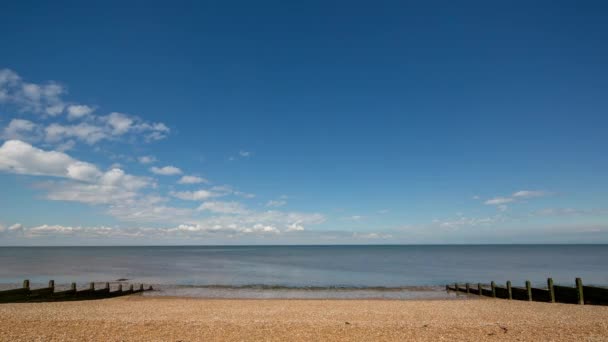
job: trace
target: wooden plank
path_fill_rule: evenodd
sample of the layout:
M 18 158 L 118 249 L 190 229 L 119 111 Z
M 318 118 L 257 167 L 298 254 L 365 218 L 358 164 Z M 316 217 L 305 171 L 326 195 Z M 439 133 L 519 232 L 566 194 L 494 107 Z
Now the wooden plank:
M 496 286 L 495 288 L 495 292 L 496 298 L 509 299 L 509 292 L 507 288 Z
M 527 289 L 523 288 L 513 287 L 511 288 L 512 294 L 512 298 L 516 300 L 523 300 L 527 301 L 528 299 L 528 294 Z
M 534 301 L 545 302 L 551 302 L 549 291 L 546 289 L 535 288 L 531 288 L 532 293 L 532 297 Z
M 583 286 L 585 304 L 602 305 L 608 305 L 608 288 L 597 287 L 587 286 Z
M 559 303 L 567 303 L 574 304 L 578 303 L 578 299 L 577 292 L 576 288 L 556 285 L 554 285 L 553 288 L 555 297 L 555 301 Z

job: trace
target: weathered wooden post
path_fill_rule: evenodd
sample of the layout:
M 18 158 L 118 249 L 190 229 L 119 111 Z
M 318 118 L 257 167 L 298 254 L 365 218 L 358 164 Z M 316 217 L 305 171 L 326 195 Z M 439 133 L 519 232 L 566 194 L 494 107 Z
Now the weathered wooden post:
M 119 284 L 118 287 L 118 292 L 122 292 L 122 284 Z
M 148 291 L 152 291 L 153 289 L 154 288 L 150 285 L 148 288 Z
M 52 289 L 52 292 L 54 292 L 55 285 L 54 280 L 49 280 L 48 287 Z
M 457 283 L 454 283 L 454 288 L 457 295 L 458 295 L 459 290 L 458 285 Z
M 450 293 L 449 292 L 450 288 L 449 290 L 449 285 L 446 284 L 446 292 Z
M 512 300 L 512 286 L 511 281 L 507 281 L 506 286 L 507 286 L 508 298 L 510 300 Z
M 553 280 L 552 278 L 548 278 L 547 281 L 548 288 L 550 300 L 551 303 L 555 303 L 555 296 Z
M 89 290 L 93 291 L 95 290 L 95 286 L 94 282 L 91 282 L 89 285 Z
M 492 297 L 495 298 L 496 298 L 496 289 L 495 282 L 493 281 L 491 281 L 491 287 Z
M 468 283 L 465 284 L 466 292 L 468 294 L 470 294 L 470 284 Z
M 582 284 L 582 278 L 576 278 L 576 285 L 578 301 L 578 304 L 583 305 L 584 305 L 583 282 Z
M 134 285 L 130 284 L 129 289 L 130 292 L 133 292 L 133 286 Z
M 532 291 L 531 284 L 529 280 L 527 280 L 525 284 L 526 284 L 526 288 L 528 299 L 528 301 L 532 301 Z
M 109 291 L 110 289 L 110 284 L 111 283 L 107 282 L 105 284 L 105 289 Z
M 140 291 L 144 291 L 144 285 L 142 284 L 140 284 L 140 288 L 139 289 Z
M 72 283 L 71 284 L 71 288 L 70 290 L 74 292 L 76 292 L 77 288 L 77 286 L 75 282 L 74 282 Z
M 476 284 L 478 285 L 478 295 L 481 296 L 483 295 L 482 288 L 482 287 L 481 283 Z
M 23 287 L 24 289 L 28 289 L 29 291 L 30 287 L 30 281 L 27 279 L 23 281 Z

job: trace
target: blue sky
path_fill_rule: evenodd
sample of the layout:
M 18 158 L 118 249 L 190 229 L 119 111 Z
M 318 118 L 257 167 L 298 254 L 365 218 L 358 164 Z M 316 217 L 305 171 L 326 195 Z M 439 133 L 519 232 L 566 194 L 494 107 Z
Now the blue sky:
M 608 95 L 608 5 L 601 1 L 471 2 L 307 2 L 288 4 L 277 1 L 184 2 L 133 4 L 120 3 L 20 2 L 0 4 L 0 245 L 412 243 L 608 243 Z

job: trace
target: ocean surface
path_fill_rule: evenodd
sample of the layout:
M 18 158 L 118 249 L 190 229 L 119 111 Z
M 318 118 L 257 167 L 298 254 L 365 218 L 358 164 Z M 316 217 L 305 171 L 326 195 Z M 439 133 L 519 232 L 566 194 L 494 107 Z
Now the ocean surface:
M 368 246 L 218 246 L 124 247 L 0 247 L 0 288 L 19 287 L 23 279 L 30 279 L 34 287 L 43 286 L 52 278 L 60 287 L 76 281 L 83 288 L 88 282 L 135 283 L 151 284 L 158 290 L 145 295 L 188 296 L 219 298 L 446 298 L 453 295 L 444 293 L 445 284 L 454 282 L 487 283 L 493 280 L 500 284 L 511 280 L 515 286 L 522 286 L 526 279 L 538 287 L 545 286 L 547 277 L 552 277 L 556 284 L 573 285 L 575 277 L 582 277 L 584 284 L 608 286 L 608 245 L 468 245 Z

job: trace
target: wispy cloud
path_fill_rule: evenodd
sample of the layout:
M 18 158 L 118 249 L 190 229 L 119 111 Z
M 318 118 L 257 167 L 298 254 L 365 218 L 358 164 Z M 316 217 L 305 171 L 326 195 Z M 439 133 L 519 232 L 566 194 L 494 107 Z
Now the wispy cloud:
M 138 157 L 138 159 L 139 163 L 144 164 L 149 164 L 157 162 L 157 158 L 153 156 L 149 155 L 147 156 L 142 156 Z
M 545 191 L 537 190 L 520 190 L 507 197 L 497 197 L 489 199 L 483 202 L 486 205 L 491 205 L 496 206 L 498 210 L 502 211 L 506 211 L 508 209 L 507 204 L 519 201 L 536 198 L 544 197 L 550 195 L 550 193 Z
M 186 175 L 184 176 L 182 176 L 178 182 L 178 184 L 194 184 L 205 183 L 209 183 L 209 181 L 207 179 L 196 176 L 192 176 Z
M 287 201 L 283 200 L 270 200 L 266 203 L 266 207 L 281 207 L 287 204 Z
M 165 166 L 163 167 L 151 167 L 150 170 L 153 173 L 159 175 L 167 176 L 178 175 L 182 174 L 182 170 L 174 166 Z

